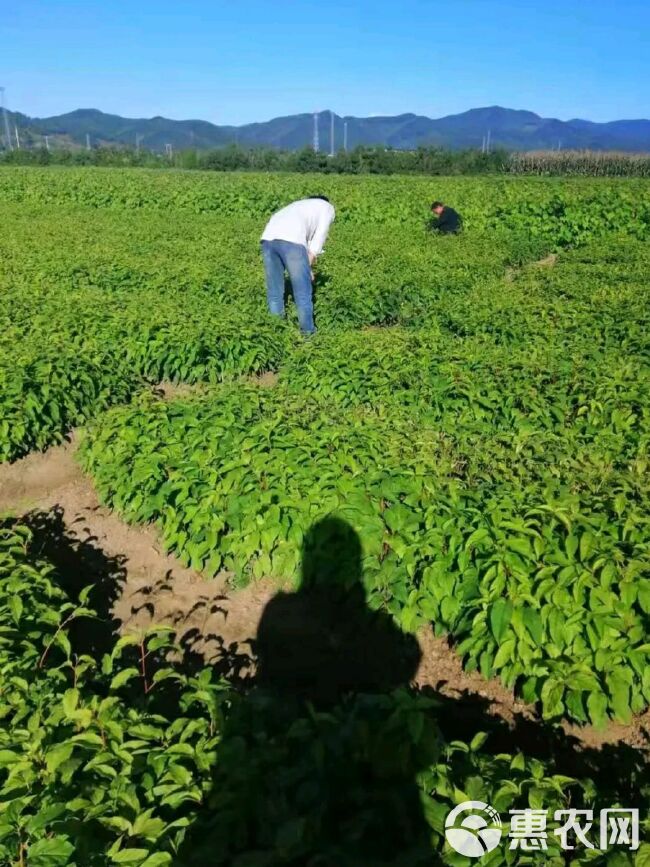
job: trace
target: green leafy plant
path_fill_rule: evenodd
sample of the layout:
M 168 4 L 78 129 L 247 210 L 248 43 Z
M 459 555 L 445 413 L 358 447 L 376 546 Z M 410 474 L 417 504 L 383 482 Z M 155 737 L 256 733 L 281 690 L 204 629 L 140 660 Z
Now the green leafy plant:
M 172 631 L 163 628 L 115 637 L 101 661 L 77 648 L 73 623 L 98 616 L 89 604 L 90 586 L 72 600 L 62 588 L 55 568 L 37 555 L 29 528 L 13 520 L 0 527 L 0 843 L 0 860 L 11 867 L 75 867 L 114 864 L 154 867 L 175 864 L 269 864 L 318 856 L 354 856 L 364 820 L 384 818 L 383 845 L 389 848 L 401 840 L 389 831 L 397 828 L 393 781 L 410 778 L 426 828 L 427 855 L 452 866 L 461 863 L 444 842 L 444 818 L 453 805 L 472 798 L 484 799 L 504 813 L 512 807 L 594 807 L 599 794 L 591 780 L 565 776 L 550 764 L 530 757 L 490 752 L 488 736 L 478 731 L 469 742 L 445 739 L 438 725 L 438 701 L 403 690 L 384 695 L 351 695 L 326 712 L 279 699 L 263 689 L 240 695 L 208 667 L 188 672 L 180 665 Z M 562 864 L 557 838 L 549 836 L 549 860 Z M 498 852 L 511 864 L 525 863 L 505 847 Z M 607 863 L 605 853 L 589 863 Z

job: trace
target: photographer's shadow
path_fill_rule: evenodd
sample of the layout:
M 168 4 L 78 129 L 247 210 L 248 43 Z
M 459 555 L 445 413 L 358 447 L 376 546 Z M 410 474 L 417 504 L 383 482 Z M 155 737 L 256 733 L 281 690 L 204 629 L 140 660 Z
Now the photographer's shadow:
M 360 867 L 432 864 L 431 833 L 423 814 L 416 774 L 439 757 L 438 728 L 430 728 L 407 689 L 415 674 L 421 655 L 416 638 L 402 633 L 388 614 L 369 610 L 362 583 L 360 541 L 355 531 L 341 519 L 329 518 L 314 525 L 304 542 L 301 583 L 297 592 L 277 594 L 267 605 L 260 620 L 255 645 L 258 666 L 255 685 L 232 706 L 218 756 L 209 804 L 189 834 L 185 863 L 227 864 L 294 865 L 298 867 Z
M 266 606 L 259 623 L 255 646 L 257 658 L 257 684 L 277 692 L 299 697 L 319 707 L 326 707 L 350 693 L 390 691 L 411 681 L 420 662 L 420 650 L 416 638 L 401 632 L 387 613 L 372 611 L 367 607 L 361 572 L 361 545 L 356 532 L 345 522 L 336 518 L 329 518 L 316 524 L 306 538 L 303 553 L 301 583 L 296 593 L 278 593 Z

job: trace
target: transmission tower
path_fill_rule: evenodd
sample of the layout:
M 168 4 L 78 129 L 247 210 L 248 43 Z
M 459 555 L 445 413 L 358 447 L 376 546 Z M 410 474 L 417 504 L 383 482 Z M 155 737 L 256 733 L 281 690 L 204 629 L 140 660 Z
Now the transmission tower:
M 2 111 L 4 123 L 6 146 L 7 150 L 13 150 L 13 148 L 10 131 L 8 117 L 5 105 L 5 87 L 0 85 L 0 106 Z
M 343 143 L 344 150 L 347 154 L 348 148 L 348 122 L 344 120 L 344 145 Z
M 330 156 L 333 158 L 335 154 L 334 149 L 334 137 L 335 121 L 335 117 L 333 111 L 330 111 Z
M 314 111 L 313 120 L 313 149 L 316 153 L 319 151 L 319 127 L 318 123 L 319 113 Z

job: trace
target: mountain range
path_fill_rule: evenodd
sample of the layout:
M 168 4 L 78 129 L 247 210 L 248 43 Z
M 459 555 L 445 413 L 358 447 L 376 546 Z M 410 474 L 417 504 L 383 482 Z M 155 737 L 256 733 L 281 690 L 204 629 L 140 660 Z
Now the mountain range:
M 565 121 L 541 117 L 533 112 L 492 106 L 434 119 L 414 114 L 404 114 L 396 116 L 344 117 L 334 114 L 334 146 L 337 151 L 344 146 L 344 128 L 347 127 L 347 142 L 349 149 L 361 145 L 375 145 L 408 150 L 423 146 L 457 149 L 482 147 L 488 135 L 491 149 L 502 147 L 509 150 L 574 149 L 650 151 L 650 119 L 622 120 L 600 123 L 579 119 Z M 50 144 L 83 148 L 88 142 L 92 145 L 139 146 L 148 150 L 163 151 L 168 144 L 175 149 L 193 148 L 208 149 L 236 143 L 243 146 L 267 146 L 290 150 L 312 145 L 314 132 L 314 115 L 308 112 L 240 126 L 221 126 L 199 120 L 173 120 L 160 117 L 134 119 L 104 113 L 96 109 L 79 109 L 69 113 L 46 118 L 32 118 L 18 112 L 8 112 L 12 133 L 17 129 L 22 143 L 42 145 L 48 135 Z M 320 148 L 328 151 L 330 147 L 331 112 L 318 112 L 318 129 Z

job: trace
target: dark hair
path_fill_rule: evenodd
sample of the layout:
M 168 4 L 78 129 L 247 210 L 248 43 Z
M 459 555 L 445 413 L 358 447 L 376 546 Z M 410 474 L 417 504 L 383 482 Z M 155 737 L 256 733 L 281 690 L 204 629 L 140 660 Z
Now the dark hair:
M 440 201 L 434 201 L 431 205 L 431 210 L 432 210 L 439 207 L 444 207 L 444 203 Z
M 313 195 L 315 196 L 310 196 L 310 198 L 323 200 L 329 203 L 330 202 L 329 198 L 323 195 Z

